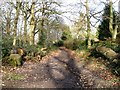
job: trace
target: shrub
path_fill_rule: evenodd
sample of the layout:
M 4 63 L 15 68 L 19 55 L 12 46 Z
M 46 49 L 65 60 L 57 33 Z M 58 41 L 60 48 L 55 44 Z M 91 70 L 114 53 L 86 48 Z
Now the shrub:
M 39 52 L 41 47 L 37 45 L 31 45 L 27 44 L 29 45 L 24 46 L 24 48 L 27 53 L 27 55 L 32 56 L 34 56 L 35 53 Z
M 22 61 L 22 57 L 18 54 L 11 54 L 9 57 L 9 62 L 11 66 L 21 66 L 23 64 Z
M 5 56 L 9 56 L 10 52 L 10 51 L 12 47 L 13 38 L 9 36 L 3 36 L 2 39 L 2 58 L 7 57 Z
M 62 40 L 60 40 L 54 44 L 55 46 L 59 47 L 64 45 L 64 41 Z
M 85 40 L 82 41 L 78 39 L 70 39 L 72 40 L 68 40 L 64 42 L 64 46 L 69 49 L 75 50 L 80 49 L 78 50 L 86 49 L 86 44 Z

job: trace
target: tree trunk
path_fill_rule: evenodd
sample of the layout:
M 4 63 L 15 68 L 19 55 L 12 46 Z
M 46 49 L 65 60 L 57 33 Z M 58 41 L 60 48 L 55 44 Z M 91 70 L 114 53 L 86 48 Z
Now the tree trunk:
M 120 33 L 118 33 L 116 38 L 116 42 L 120 45 Z
M 120 0 L 118 3 L 119 8 L 118 6 L 119 10 L 118 13 L 119 11 L 118 18 L 118 23 L 117 34 L 116 41 L 120 46 Z
M 87 40 L 88 38 L 87 42 L 88 48 L 91 48 L 91 44 L 90 35 L 91 28 L 90 30 L 90 24 L 89 11 L 88 0 L 86 0 L 86 11 L 87 23 Z
M 23 43 L 22 39 L 23 41 L 22 37 L 23 39 L 22 34 L 22 26 L 18 32 L 19 36 L 19 43 L 18 43 L 20 47 L 24 45 L 23 44 L 22 41 Z
M 24 22 L 24 41 L 23 39 L 25 45 L 28 41 L 28 39 L 27 32 L 28 34 L 27 29 L 27 21 L 30 16 L 29 11 L 27 11 L 28 7 L 28 2 L 25 2 L 21 8 Z
M 112 35 L 112 41 L 115 41 L 116 40 L 117 32 L 117 26 L 118 28 L 117 24 L 114 30 L 113 27 L 113 9 L 112 0 L 109 0 L 110 6 L 110 18 L 109 25 L 109 29 Z
M 113 60 L 117 58 L 118 58 L 118 53 L 117 53 L 110 48 L 107 48 L 103 46 L 98 46 L 96 49 L 96 51 L 102 54 L 107 58 L 111 60 Z
M 27 16 L 24 16 L 24 43 L 28 42 L 27 41 Z
M 109 4 L 110 2 L 110 15 L 109 19 L 110 17 L 109 22 L 109 29 L 112 34 L 113 34 L 113 15 L 112 4 L 112 0 L 110 0 Z
M 31 11 L 31 15 L 30 28 L 30 45 L 33 45 L 34 43 L 34 35 L 35 23 L 35 11 L 34 13 L 35 4 L 34 0 L 32 0 L 32 6 Z
M 117 36 L 117 31 L 118 25 L 116 25 L 114 31 L 113 30 L 112 40 L 115 41 Z
M 10 13 L 7 14 L 7 23 L 6 27 L 7 35 L 11 36 L 10 35 L 10 23 L 11 19 L 10 21 L 11 12 L 10 10 Z
M 13 46 L 16 46 L 17 34 L 17 26 L 19 14 L 19 9 L 20 11 L 19 7 L 20 9 L 20 2 L 16 2 L 16 8 L 17 6 L 16 12 L 16 16 L 14 22 L 14 33 Z
M 44 19 L 45 15 L 44 17 L 45 11 L 44 1 L 43 3 L 42 1 L 43 6 L 42 9 L 42 17 L 41 26 L 41 30 L 39 32 L 39 41 L 41 45 L 43 45 L 44 48 L 45 46 L 45 34 L 44 30 L 45 32 L 44 25 Z

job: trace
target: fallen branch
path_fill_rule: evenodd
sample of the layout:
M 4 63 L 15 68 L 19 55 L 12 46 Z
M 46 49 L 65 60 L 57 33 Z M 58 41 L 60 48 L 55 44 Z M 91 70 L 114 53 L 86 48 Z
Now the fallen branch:
M 102 54 L 107 58 L 111 60 L 117 59 L 119 55 L 119 54 L 115 52 L 115 51 L 110 48 L 106 48 L 105 46 L 98 46 L 96 49 L 96 51 Z

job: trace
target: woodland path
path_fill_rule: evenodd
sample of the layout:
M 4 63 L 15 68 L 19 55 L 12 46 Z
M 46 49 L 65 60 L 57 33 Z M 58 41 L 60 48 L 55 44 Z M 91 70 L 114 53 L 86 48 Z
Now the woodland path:
M 55 52 L 52 53 L 44 58 L 39 62 L 33 62 L 29 61 L 25 62 L 23 66 L 15 69 L 16 70 L 8 70 L 7 73 L 8 75 L 12 75 L 15 74 L 23 76 L 23 78 L 18 80 L 17 78 L 17 80 L 13 79 L 15 80 L 6 77 L 5 72 L 3 75 L 3 87 L 7 88 L 11 87 L 18 88 L 89 88 L 93 87 L 97 88 L 102 87 L 111 87 L 111 84 L 110 84 L 99 77 L 97 76 L 95 72 L 93 72 L 86 68 L 84 67 L 89 63 L 81 63 L 76 59 L 78 58 L 74 58 L 72 54 L 71 56 L 71 52 L 70 52 L 64 48 L 61 48 Z

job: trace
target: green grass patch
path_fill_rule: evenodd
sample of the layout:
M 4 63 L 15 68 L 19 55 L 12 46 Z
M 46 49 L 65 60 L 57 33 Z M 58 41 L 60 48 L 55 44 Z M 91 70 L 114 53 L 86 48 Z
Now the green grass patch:
M 7 75 L 6 78 L 8 80 L 24 80 L 25 78 L 25 76 L 23 75 L 11 73 Z

